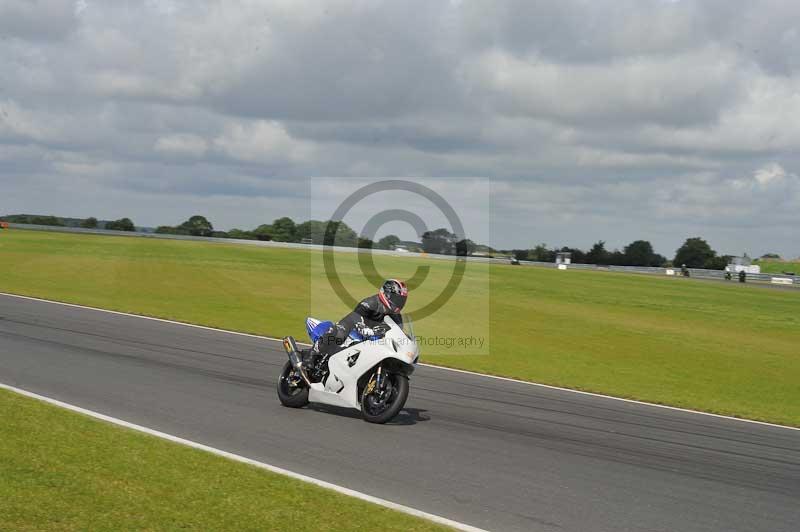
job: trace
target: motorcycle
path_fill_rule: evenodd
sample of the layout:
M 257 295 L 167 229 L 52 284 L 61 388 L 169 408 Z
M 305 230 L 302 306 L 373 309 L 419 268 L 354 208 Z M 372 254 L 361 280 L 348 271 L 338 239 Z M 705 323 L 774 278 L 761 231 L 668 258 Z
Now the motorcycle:
M 412 320 L 404 316 L 402 327 L 387 316 L 383 323 L 372 328 L 373 336 L 364 337 L 357 331 L 352 331 L 346 340 L 342 350 L 325 359 L 314 360 L 309 350 L 299 350 L 296 341 L 290 336 L 284 338 L 283 343 L 289 359 L 282 369 L 277 388 L 279 400 L 285 406 L 295 408 L 306 406 L 309 402 L 320 403 L 359 410 L 365 421 L 382 424 L 394 418 L 404 406 L 409 392 L 408 377 L 412 374 L 419 359 L 419 347 L 413 332 Z M 306 321 L 306 326 L 311 342 L 315 341 L 334 324 L 329 321 L 322 321 L 309 317 Z

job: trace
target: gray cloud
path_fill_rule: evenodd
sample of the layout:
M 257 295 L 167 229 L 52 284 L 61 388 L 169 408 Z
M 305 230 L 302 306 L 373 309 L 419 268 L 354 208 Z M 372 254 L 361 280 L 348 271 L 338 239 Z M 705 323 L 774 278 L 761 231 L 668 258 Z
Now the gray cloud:
M 0 211 L 132 217 L 141 225 L 172 223 L 197 211 L 209 214 L 219 227 L 253 226 L 286 214 L 300 218 L 308 177 L 339 176 L 376 178 L 409 176 L 429 180 L 479 175 L 495 181 L 490 238 L 497 247 L 524 247 L 540 242 L 587 247 L 600 238 L 617 247 L 635 238 L 650 238 L 661 253 L 671 254 L 684 238 L 700 234 L 722 251 L 800 255 L 800 239 L 789 228 L 796 224 L 800 193 L 800 83 L 800 5 L 788 2 L 629 0 L 403 2 L 232 2 L 228 1 L 64 2 L 4 2 L 0 9 L 0 176 L 3 188 Z
M 0 6 L 0 36 L 5 39 L 12 38 L 17 38 L 35 41 L 54 41 L 63 40 L 77 28 L 77 22 L 76 3 L 71 0 L 5 0 Z

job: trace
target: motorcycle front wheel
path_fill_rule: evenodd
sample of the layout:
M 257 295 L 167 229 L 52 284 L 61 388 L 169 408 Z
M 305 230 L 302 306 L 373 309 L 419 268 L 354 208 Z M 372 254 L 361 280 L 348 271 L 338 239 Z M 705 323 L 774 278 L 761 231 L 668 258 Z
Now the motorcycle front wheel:
M 282 405 L 293 408 L 299 408 L 308 404 L 309 389 L 300 377 L 296 375 L 293 367 L 288 360 L 284 366 L 279 379 L 277 387 L 277 391 L 279 399 Z
M 366 387 L 362 394 L 361 406 L 362 416 L 364 420 L 371 423 L 382 424 L 387 422 L 396 416 L 403 407 L 407 399 L 409 392 L 409 382 L 407 376 L 393 373 L 385 375 L 386 383 L 386 389 L 382 396 L 377 389 Z

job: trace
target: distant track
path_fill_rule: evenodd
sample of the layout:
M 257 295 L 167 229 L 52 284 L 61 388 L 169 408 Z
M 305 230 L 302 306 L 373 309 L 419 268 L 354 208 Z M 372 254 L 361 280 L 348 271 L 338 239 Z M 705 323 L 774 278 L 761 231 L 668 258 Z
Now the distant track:
M 262 338 L 0 295 L 0 382 L 131 422 L 481 528 L 499 530 L 795 531 L 800 517 L 800 431 L 704 415 L 422 366 L 412 377 L 412 393 L 406 409 L 394 424 L 379 427 L 364 423 L 353 412 L 317 407 L 296 411 L 280 407 L 273 388 L 284 356 L 277 345 Z

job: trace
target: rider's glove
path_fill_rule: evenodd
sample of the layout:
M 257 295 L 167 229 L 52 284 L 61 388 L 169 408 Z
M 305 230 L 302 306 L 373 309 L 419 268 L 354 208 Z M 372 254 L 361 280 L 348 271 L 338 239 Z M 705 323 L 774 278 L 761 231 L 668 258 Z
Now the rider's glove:
M 372 328 L 368 327 L 362 322 L 356 324 L 356 329 L 360 335 L 366 338 L 373 336 L 375 334 Z

